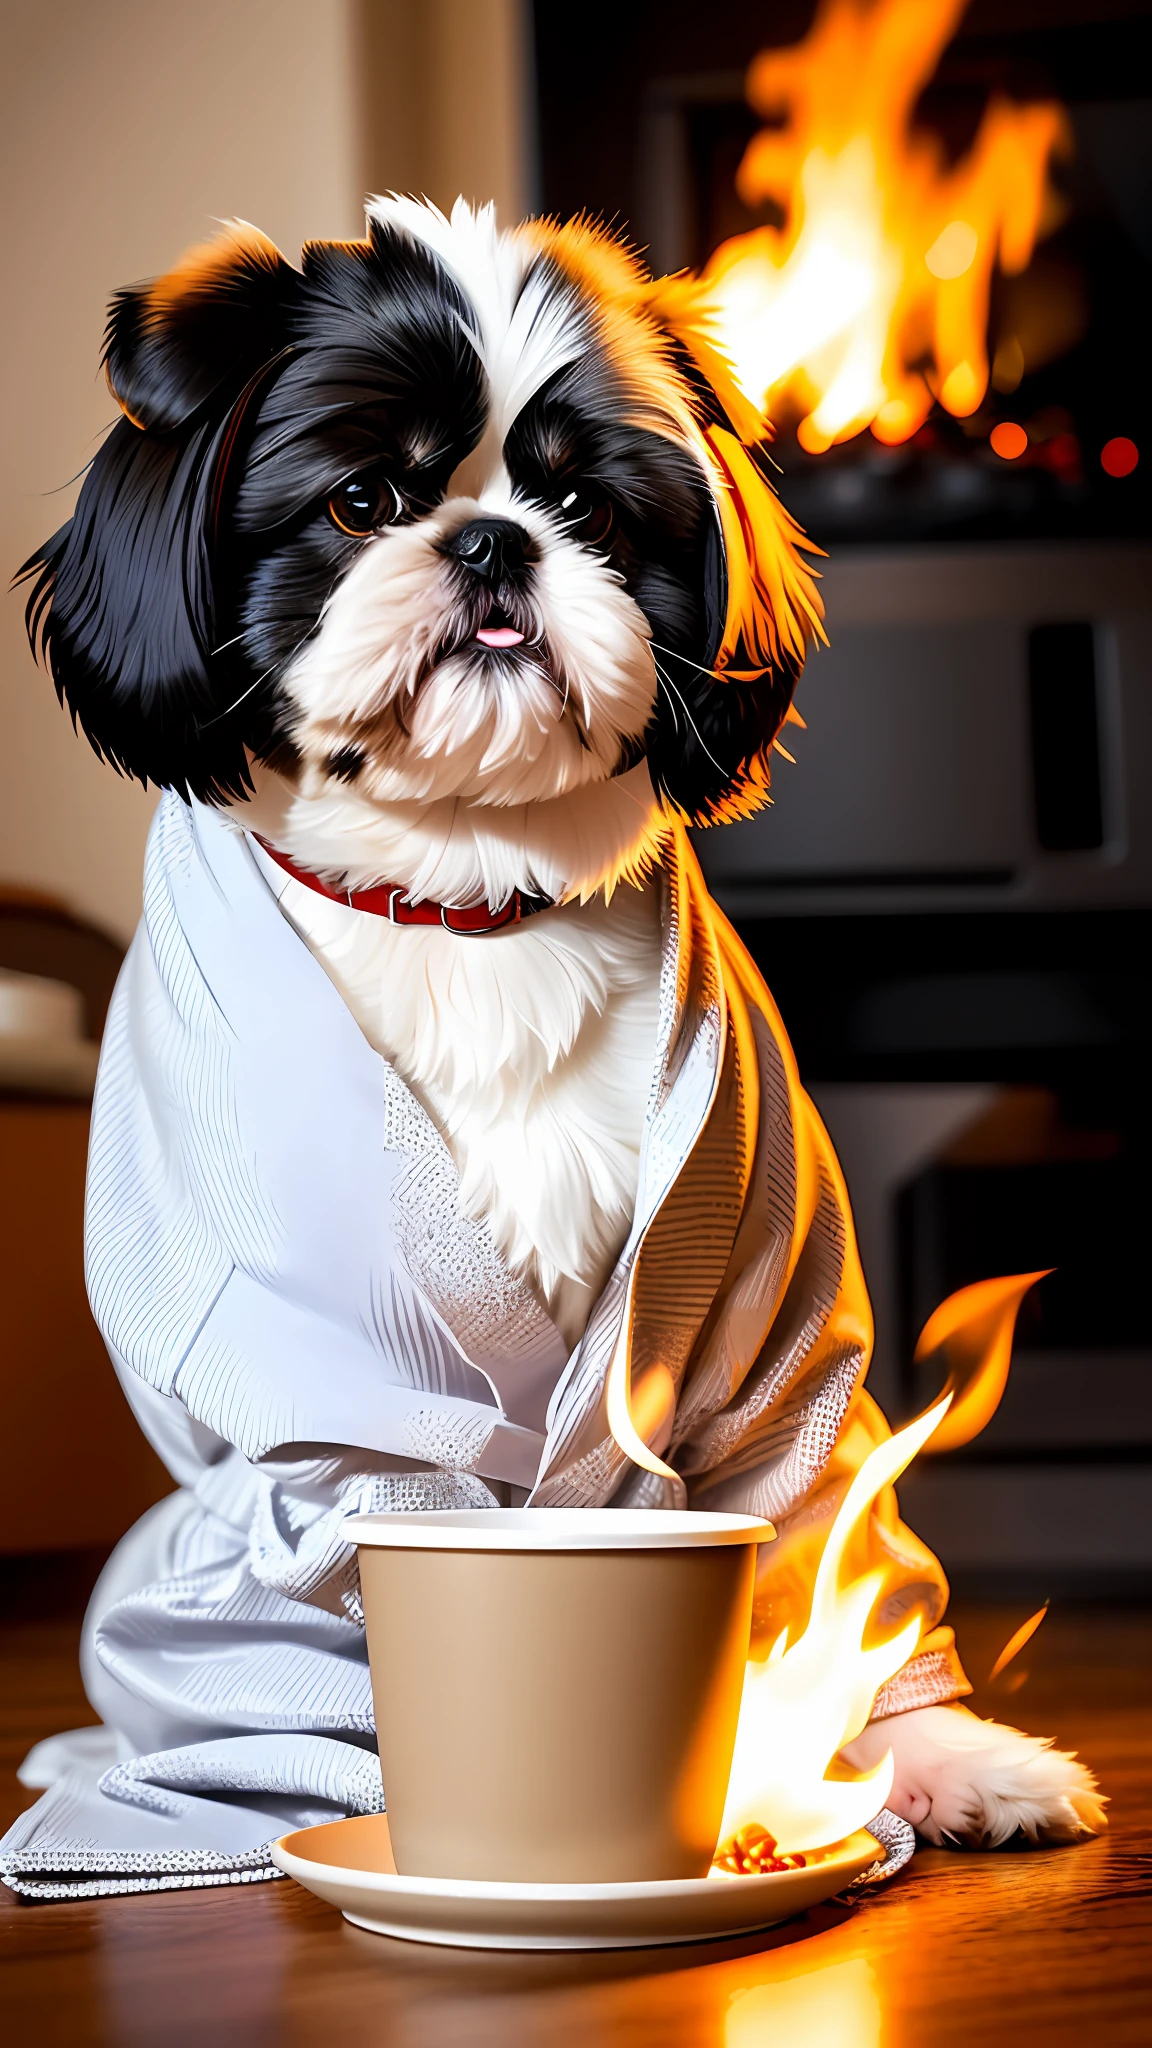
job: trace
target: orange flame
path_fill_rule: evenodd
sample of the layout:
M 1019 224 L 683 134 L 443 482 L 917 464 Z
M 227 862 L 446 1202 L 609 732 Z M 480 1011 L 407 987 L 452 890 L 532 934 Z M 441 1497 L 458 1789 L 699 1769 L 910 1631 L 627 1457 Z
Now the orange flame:
M 1044 1620 L 1048 1611 L 1048 1601 L 1043 1606 L 1018 1628 L 1005 1645 L 996 1659 L 989 1674 L 988 1682 L 993 1683 L 1032 1638 Z
M 985 1427 L 999 1405 L 1008 1377 L 1016 1317 L 1025 1293 L 1051 1269 L 1025 1274 L 978 1282 L 951 1295 L 934 1312 L 922 1330 L 914 1357 L 918 1365 L 936 1359 L 948 1367 L 946 1389 L 953 1397 L 949 1413 L 933 1438 L 932 1452 L 950 1451 L 968 1443 Z
M 864 1635 L 883 1588 L 883 1572 L 868 1573 L 844 1586 L 840 1581 L 845 1553 L 880 1492 L 897 1478 L 943 1419 L 951 1399 L 947 1395 L 926 1414 L 877 1446 L 859 1468 L 835 1518 L 818 1567 L 807 1629 L 790 1650 L 785 1629 L 763 1664 L 747 1664 L 736 1742 L 720 1841 L 755 1820 L 767 1826 L 783 1855 L 836 1843 L 867 1823 L 885 1804 L 894 1777 L 890 1752 L 872 1772 L 849 1780 L 828 1780 L 824 1775 L 836 1754 L 867 1724 L 877 1692 L 914 1655 L 922 1629 L 919 1615 L 884 1644 L 865 1650 Z
M 720 337 L 747 398 L 767 411 L 798 413 L 800 445 L 815 453 L 870 426 L 877 438 L 892 445 L 911 437 L 937 399 L 957 417 L 977 410 L 989 379 L 986 337 L 990 283 L 995 266 L 1012 275 L 1027 268 L 1036 239 L 1057 225 L 1060 207 L 1046 179 L 1049 161 L 1069 140 L 1066 116 L 1055 103 L 1017 105 L 993 96 L 969 153 L 950 168 L 936 139 L 911 127 L 911 110 L 964 10 L 965 0 L 822 0 L 808 36 L 792 49 L 765 52 L 751 65 L 747 91 L 755 109 L 778 124 L 753 137 L 737 174 L 737 191 L 751 207 L 772 201 L 786 213 L 784 228 L 764 227 L 726 242 L 706 270 Z
M 864 1825 L 884 1806 L 893 1780 L 891 1755 L 864 1777 L 828 1779 L 825 1774 L 840 1750 L 865 1728 L 878 1692 L 916 1652 L 923 1627 L 918 1615 L 886 1642 L 866 1649 L 864 1636 L 885 1588 L 882 1569 L 843 1583 L 844 1566 L 879 1494 L 895 1481 L 921 1449 L 952 1447 L 970 1440 L 995 1412 L 1006 1381 L 1019 1301 L 1040 1273 L 983 1282 L 950 1296 L 928 1321 L 916 1357 L 941 1357 L 951 1368 L 943 1395 L 921 1416 L 875 1447 L 859 1467 L 836 1514 L 818 1566 L 807 1628 L 792 1649 L 784 1631 L 763 1663 L 748 1663 L 720 1841 L 756 1821 L 775 1837 L 780 1855 L 827 1846 Z M 1040 1621 L 1037 1616 L 1019 1635 L 1018 1648 Z

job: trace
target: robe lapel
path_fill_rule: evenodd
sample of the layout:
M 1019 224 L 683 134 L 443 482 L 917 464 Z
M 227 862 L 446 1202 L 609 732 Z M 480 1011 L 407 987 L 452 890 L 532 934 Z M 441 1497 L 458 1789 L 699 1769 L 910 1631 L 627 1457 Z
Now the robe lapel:
M 746 1010 L 728 1001 L 714 923 L 703 881 L 682 827 L 671 827 L 665 849 L 665 935 L 660 1028 L 653 1082 L 642 1144 L 636 1214 L 631 1235 L 552 1403 L 548 1439 L 531 1503 L 542 1506 L 597 1506 L 615 1497 L 624 1482 L 646 1500 L 680 1500 L 683 1491 L 674 1475 L 661 1477 L 658 1449 L 668 1442 L 689 1359 L 727 1268 L 751 1173 L 760 1098 Z M 657 1472 L 644 1471 L 646 1449 L 656 1452 Z

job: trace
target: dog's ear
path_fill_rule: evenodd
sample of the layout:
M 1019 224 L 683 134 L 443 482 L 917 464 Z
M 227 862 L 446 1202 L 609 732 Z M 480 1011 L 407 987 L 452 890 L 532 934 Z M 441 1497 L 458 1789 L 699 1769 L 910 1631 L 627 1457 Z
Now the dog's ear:
M 766 474 L 764 452 L 744 445 L 728 424 L 704 417 L 700 429 L 700 453 L 712 506 L 697 560 L 703 637 L 692 655 L 661 652 L 664 685 L 646 747 L 655 787 L 696 826 L 746 817 L 769 800 L 771 750 L 791 712 L 792 695 L 812 640 L 823 638 L 821 599 L 802 552 L 812 547 L 781 504 Z
M 703 825 L 748 815 L 768 800 L 770 750 L 790 711 L 793 690 L 812 641 L 823 638 L 823 605 L 807 554 L 820 554 L 782 505 L 770 478 L 766 422 L 743 394 L 717 341 L 703 289 L 694 278 L 653 280 L 645 293 L 645 308 L 671 337 L 678 366 L 692 396 L 695 440 L 715 512 L 702 549 L 700 568 L 707 645 L 695 665 L 679 660 L 674 674 L 681 705 L 663 700 L 649 757 L 658 786 L 694 823 Z
M 108 378 L 127 415 L 111 431 L 88 470 L 73 517 L 19 573 L 34 580 L 27 610 L 29 636 L 48 662 L 60 698 L 100 755 L 128 775 L 205 798 L 241 794 L 248 781 L 242 725 L 227 713 L 238 688 L 235 669 L 216 655 L 218 603 L 213 557 L 227 461 L 265 364 L 275 363 L 289 343 L 293 271 L 254 230 L 233 228 L 154 285 L 120 293 L 112 304 L 107 343 Z
M 106 329 L 104 362 L 109 385 L 123 412 L 139 427 L 163 431 L 179 427 L 226 383 L 237 389 L 266 360 L 282 349 L 300 277 L 271 241 L 248 223 L 232 220 L 215 239 L 190 249 L 169 273 L 148 285 L 128 287 L 114 295 Z
M 701 824 L 746 816 L 765 802 L 770 782 L 770 752 L 790 712 L 794 690 L 812 643 L 824 639 L 822 599 L 806 553 L 820 554 L 782 504 L 768 475 L 769 459 L 762 445 L 747 446 L 728 425 L 708 421 L 703 427 L 723 554 L 723 615 L 717 640 L 707 659 L 714 678 L 699 709 L 700 736 L 710 757 L 685 808 Z M 729 777 L 726 788 L 716 778 L 717 765 Z

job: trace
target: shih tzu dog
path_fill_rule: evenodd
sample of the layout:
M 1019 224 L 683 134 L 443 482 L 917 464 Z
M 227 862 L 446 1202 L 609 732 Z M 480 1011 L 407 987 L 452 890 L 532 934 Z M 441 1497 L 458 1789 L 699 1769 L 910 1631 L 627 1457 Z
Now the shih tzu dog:
M 121 771 L 218 807 L 249 840 L 264 876 L 373 1046 L 389 1060 L 444 1134 L 460 1174 L 460 1200 L 574 1347 L 629 1235 L 661 994 L 662 938 L 654 867 L 670 815 L 702 826 L 744 814 L 766 798 L 769 759 L 820 611 L 801 541 L 772 489 L 751 420 L 689 280 L 652 281 L 611 237 L 583 223 L 497 232 L 492 214 L 392 197 L 372 203 L 365 241 L 310 244 L 298 271 L 257 230 L 237 222 L 154 285 L 120 292 L 110 315 L 106 371 L 123 415 L 92 463 L 73 519 L 36 558 L 30 614 L 62 698 L 98 752 Z M 953 1706 L 925 1705 L 872 1725 L 850 1752 L 859 1765 L 891 1746 L 897 1765 L 892 1804 L 932 1840 L 1074 1835 L 1102 1824 L 1090 1776 L 1074 1761 Z

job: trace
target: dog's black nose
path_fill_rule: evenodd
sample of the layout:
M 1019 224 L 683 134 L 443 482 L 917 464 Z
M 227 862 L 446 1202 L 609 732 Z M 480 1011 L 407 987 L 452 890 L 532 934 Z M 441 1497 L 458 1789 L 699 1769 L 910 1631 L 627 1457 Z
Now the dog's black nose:
M 504 578 L 515 578 L 529 559 L 530 542 L 528 534 L 512 520 L 496 517 L 472 520 L 444 545 L 445 551 L 495 590 Z

